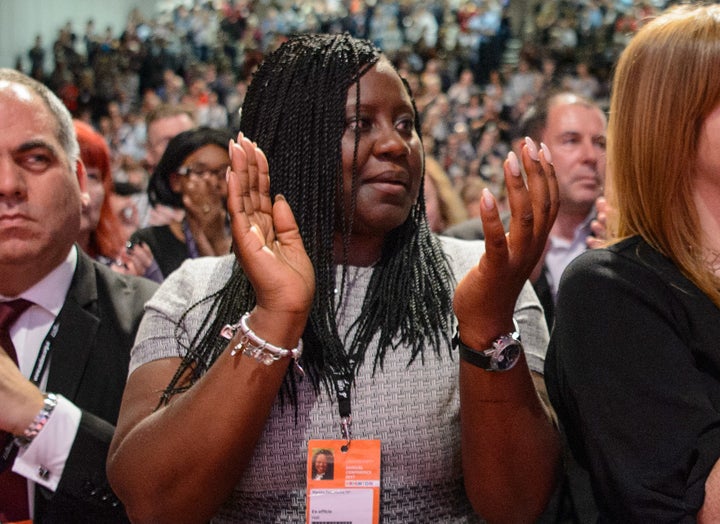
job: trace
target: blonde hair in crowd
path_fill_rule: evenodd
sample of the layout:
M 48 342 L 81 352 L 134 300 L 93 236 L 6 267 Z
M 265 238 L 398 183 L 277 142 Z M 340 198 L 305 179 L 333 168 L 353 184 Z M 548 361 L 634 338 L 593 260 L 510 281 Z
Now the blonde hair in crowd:
M 684 5 L 671 8 L 644 26 L 629 43 L 618 61 L 614 77 L 608 131 L 608 178 L 607 195 L 616 212 L 610 226 L 615 236 L 620 239 L 638 234 L 656 249 L 672 260 L 690 280 L 720 306 L 719 280 L 707 269 L 702 257 L 702 234 L 692 195 L 699 138 L 703 121 L 720 102 L 720 5 L 696 6 Z
M 467 213 L 463 202 L 448 176 L 439 161 L 430 156 L 425 156 L 425 176 L 430 178 L 434 184 L 436 189 L 439 203 L 440 213 L 444 222 L 445 228 L 459 223 L 467 219 Z

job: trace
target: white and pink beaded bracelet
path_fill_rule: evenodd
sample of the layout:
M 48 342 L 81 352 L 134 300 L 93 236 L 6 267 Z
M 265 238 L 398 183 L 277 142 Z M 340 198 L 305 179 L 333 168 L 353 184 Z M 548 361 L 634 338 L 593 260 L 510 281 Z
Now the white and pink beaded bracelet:
M 292 358 L 296 368 L 302 376 L 304 373 L 298 362 L 302 354 L 303 346 L 303 341 L 300 339 L 296 348 L 290 349 L 283 348 L 276 346 L 261 338 L 250 329 L 247 323 L 250 313 L 246 312 L 236 324 L 228 324 L 223 327 L 221 331 L 221 336 L 227 340 L 231 340 L 239 329 L 242 334 L 239 341 L 231 351 L 231 356 L 235 356 L 239 352 L 252 358 L 268 366 L 272 364 L 276 361 L 285 358 Z

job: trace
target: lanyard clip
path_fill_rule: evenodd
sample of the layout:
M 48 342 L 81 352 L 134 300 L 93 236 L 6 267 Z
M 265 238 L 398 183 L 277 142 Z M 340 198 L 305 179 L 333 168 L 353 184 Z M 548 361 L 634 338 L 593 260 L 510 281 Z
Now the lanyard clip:
M 341 447 L 341 451 L 345 452 L 348 450 L 352 436 L 351 430 L 352 420 L 351 414 L 347 416 L 341 418 L 341 425 L 340 423 L 342 438 L 347 442 Z

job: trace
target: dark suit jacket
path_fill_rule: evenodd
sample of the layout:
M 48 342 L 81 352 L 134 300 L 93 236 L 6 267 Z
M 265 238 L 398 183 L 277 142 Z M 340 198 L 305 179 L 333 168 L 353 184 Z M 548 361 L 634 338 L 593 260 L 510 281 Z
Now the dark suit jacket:
M 56 493 L 37 485 L 35 499 L 35 523 L 111 523 L 128 521 L 121 505 L 108 486 L 105 467 L 108 449 L 112 438 L 127 377 L 130 352 L 145 303 L 155 291 L 157 284 L 144 278 L 120 275 L 87 256 L 78 248 L 78 264 L 62 309 L 58 317 L 59 330 L 52 346 L 47 391 L 63 395 L 82 410 L 81 422 Z

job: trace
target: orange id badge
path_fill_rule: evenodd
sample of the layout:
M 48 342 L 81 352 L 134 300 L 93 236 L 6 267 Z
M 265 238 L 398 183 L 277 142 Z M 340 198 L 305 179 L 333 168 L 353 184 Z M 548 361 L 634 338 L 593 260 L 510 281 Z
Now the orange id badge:
M 379 440 L 352 440 L 344 452 L 346 440 L 309 440 L 307 467 L 307 498 L 306 523 L 379 524 L 380 482 L 380 466 L 381 446 Z

